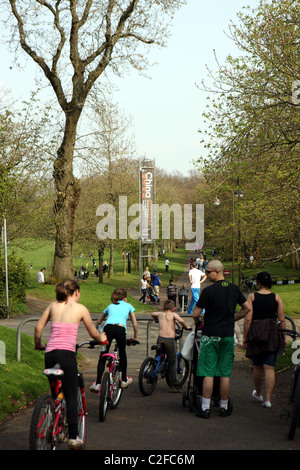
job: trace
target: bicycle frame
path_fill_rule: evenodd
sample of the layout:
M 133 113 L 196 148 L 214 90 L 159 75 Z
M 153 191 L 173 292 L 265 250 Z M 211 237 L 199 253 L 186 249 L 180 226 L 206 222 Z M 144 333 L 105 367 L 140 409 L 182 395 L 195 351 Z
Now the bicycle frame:
M 157 362 L 157 364 L 152 374 L 150 374 L 154 377 L 156 376 L 157 378 L 160 374 L 161 375 L 163 379 L 166 372 L 167 362 L 166 352 L 162 351 L 154 357 Z
M 157 362 L 157 365 L 154 370 L 152 374 L 150 374 L 154 377 L 155 376 L 159 377 L 157 376 L 161 375 L 163 379 L 164 377 L 166 372 L 167 366 L 167 362 L 168 360 L 166 356 L 166 353 L 162 351 L 154 358 Z M 179 375 L 182 371 L 180 364 L 182 359 L 179 352 L 176 353 L 177 357 L 177 372 Z
M 112 397 L 113 393 L 113 377 L 119 362 L 117 355 L 116 346 L 115 349 L 116 353 L 106 353 L 102 355 L 102 358 L 108 359 L 107 364 L 109 370 L 110 376 L 110 398 Z M 100 397 L 101 391 L 101 390 L 99 390 L 98 394 Z
M 52 373 L 54 369 L 44 369 L 44 375 L 50 376 L 50 384 L 55 394 L 54 402 L 55 406 L 55 419 L 53 424 L 52 433 L 52 440 L 56 443 L 58 435 L 63 433 L 65 415 L 64 412 L 65 410 L 62 409 L 62 405 L 64 398 L 64 394 L 62 390 L 62 381 Z M 43 433 L 39 434 L 39 430 L 43 429 L 42 426 L 47 415 L 43 415 L 37 427 L 37 435 L 40 439 L 44 439 L 46 437 Z M 60 369 L 56 369 L 58 370 L 54 373 L 62 377 L 63 373 L 64 372 Z

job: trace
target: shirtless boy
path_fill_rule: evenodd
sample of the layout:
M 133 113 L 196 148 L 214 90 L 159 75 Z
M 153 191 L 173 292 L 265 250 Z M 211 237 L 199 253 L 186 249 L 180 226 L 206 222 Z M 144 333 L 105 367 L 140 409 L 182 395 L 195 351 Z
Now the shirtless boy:
M 162 344 L 165 351 L 167 355 L 169 364 L 169 376 L 171 385 L 173 391 L 181 391 L 180 387 L 178 386 L 178 382 L 176 370 L 176 361 L 177 351 L 175 339 L 175 320 L 182 325 L 184 329 L 189 330 L 193 328 L 188 326 L 186 322 L 175 312 L 175 303 L 171 300 L 164 301 L 163 312 L 154 312 L 150 315 L 159 323 L 159 335 L 157 341 L 158 344 Z

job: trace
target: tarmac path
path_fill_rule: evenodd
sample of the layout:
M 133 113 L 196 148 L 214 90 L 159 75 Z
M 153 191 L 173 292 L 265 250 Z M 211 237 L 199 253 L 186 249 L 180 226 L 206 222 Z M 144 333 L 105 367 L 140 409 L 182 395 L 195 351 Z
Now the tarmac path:
M 252 399 L 251 394 L 253 387 L 251 366 L 240 347 L 236 345 L 236 355 L 232 375 L 230 396 L 233 403 L 233 412 L 231 416 L 224 418 L 219 417 L 217 408 L 213 409 L 209 420 L 204 420 L 195 416 L 195 411 L 190 412 L 188 406 L 183 406 L 182 393 L 171 393 L 165 381 L 161 379 L 151 397 L 145 397 L 140 393 L 138 385 L 138 372 L 141 364 L 146 355 L 146 326 L 145 315 L 138 316 L 140 345 L 127 348 L 128 364 L 128 373 L 134 380 L 131 386 L 124 390 L 118 407 L 114 410 L 108 410 L 105 422 L 98 422 L 98 396 L 89 392 L 89 386 L 94 381 L 99 352 L 96 350 L 80 349 L 86 360 L 83 366 L 86 388 L 88 413 L 87 420 L 87 440 L 85 449 L 102 451 L 97 456 L 97 463 L 112 463 L 113 459 L 137 456 L 142 464 L 186 463 L 191 464 L 201 463 L 201 450 L 300 450 L 300 429 L 293 441 L 287 440 L 288 422 L 286 412 L 289 408 L 288 395 L 292 372 L 290 369 L 277 374 L 271 409 L 265 409 Z M 28 450 L 30 420 L 33 408 L 30 406 L 0 423 L 0 450 Z M 28 298 L 30 313 L 23 317 L 1 320 L 1 325 L 16 329 L 22 319 L 39 316 L 46 304 L 42 301 Z M 34 322 L 29 322 L 24 326 L 22 331 L 28 334 L 33 334 Z M 187 264 L 184 273 L 176 282 L 178 287 L 187 280 Z M 79 328 L 78 341 L 87 339 L 84 326 Z M 151 344 L 155 343 L 157 328 L 154 323 L 151 332 Z M 130 295 L 140 297 L 140 291 L 130 290 Z M 166 461 L 162 455 L 173 455 L 173 461 Z M 237 325 L 237 336 L 238 340 L 242 325 Z M 161 297 L 163 302 L 165 289 L 161 288 Z M 132 334 L 128 323 L 128 337 Z M 133 460 L 124 463 L 135 465 Z M 188 382 L 183 389 L 188 391 Z M 192 325 L 192 319 L 188 318 L 188 322 Z M 68 449 L 63 445 L 62 450 Z M 178 455 L 183 456 L 180 461 Z

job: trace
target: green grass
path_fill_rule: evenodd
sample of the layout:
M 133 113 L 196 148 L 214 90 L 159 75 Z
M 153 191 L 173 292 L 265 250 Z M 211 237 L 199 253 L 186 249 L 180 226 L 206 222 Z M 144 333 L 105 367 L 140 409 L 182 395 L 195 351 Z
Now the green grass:
M 105 274 L 103 284 L 99 284 L 98 279 L 93 273 L 92 258 L 87 255 L 82 258 L 78 257 L 82 251 L 77 246 L 74 250 L 73 266 L 78 270 L 82 264 L 88 263 L 88 268 L 90 275 L 86 282 L 80 282 L 81 297 L 81 301 L 88 309 L 92 313 L 100 313 L 109 304 L 112 291 L 117 287 L 122 287 L 126 289 L 133 288 L 140 289 L 139 272 L 134 270 L 133 261 L 131 264 L 131 273 L 123 274 L 123 262 L 122 253 L 115 252 L 114 267 L 114 276 L 110 278 Z M 14 241 L 9 250 L 14 250 L 18 256 L 22 257 L 28 265 L 33 264 L 33 269 L 30 270 L 31 278 L 31 285 L 27 290 L 27 294 L 50 302 L 55 299 L 55 286 L 47 284 L 38 284 L 36 281 L 37 274 L 42 267 L 46 267 L 45 280 L 51 274 L 54 252 L 54 242 L 51 240 L 41 240 L 26 239 Z M 188 254 L 184 249 L 180 249 L 173 254 L 169 255 L 170 264 L 169 273 L 165 272 L 165 258 L 159 258 L 156 264 L 157 271 L 162 274 L 160 278 L 165 287 L 169 283 L 172 271 L 175 280 L 183 271 L 184 267 L 184 263 Z M 142 304 L 133 298 L 129 296 L 128 300 L 135 308 L 137 312 L 153 310 L 153 307 Z M 18 308 L 18 313 L 24 313 L 24 308 Z M 103 259 L 109 259 L 108 252 L 106 252 Z M 148 267 L 153 271 L 153 265 Z
M 0 340 L 5 343 L 6 353 L 6 364 L 0 364 L 0 423 L 8 415 L 26 406 L 27 403 L 35 399 L 49 389 L 48 381 L 46 377 L 41 374 L 44 367 L 44 353 L 39 351 L 34 351 L 34 342 L 32 338 L 22 333 L 22 362 L 19 363 L 16 358 L 16 331 L 11 329 L 0 326 Z
M 288 368 L 293 367 L 292 358 L 291 358 L 294 351 L 291 347 L 292 342 L 290 342 L 288 341 L 286 350 L 285 355 L 281 357 L 279 355 L 277 358 L 276 363 L 275 370 L 278 371 Z

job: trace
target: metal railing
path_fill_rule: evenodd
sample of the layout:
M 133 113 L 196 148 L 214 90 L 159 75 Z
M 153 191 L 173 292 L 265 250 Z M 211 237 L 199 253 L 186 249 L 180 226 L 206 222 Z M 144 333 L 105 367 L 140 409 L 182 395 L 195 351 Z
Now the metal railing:
M 20 323 L 17 329 L 16 348 L 16 353 L 17 361 L 20 362 L 21 360 L 21 331 L 23 326 L 28 322 L 35 321 L 37 321 L 41 318 L 37 317 L 33 317 L 24 320 Z
M 21 331 L 23 327 L 26 323 L 34 321 L 38 321 L 41 317 L 32 317 L 24 320 L 19 324 L 17 329 L 16 348 L 16 353 L 17 361 L 20 362 L 21 360 Z M 152 319 L 146 318 L 137 318 L 137 322 L 143 321 L 147 321 L 148 322 L 146 330 L 146 346 L 147 356 L 151 355 L 150 354 L 151 348 L 151 329 L 152 323 L 156 322 Z M 181 315 L 181 317 L 191 318 L 193 316 L 189 315 Z M 180 348 L 181 350 L 182 343 L 182 339 L 181 337 L 179 341 Z M 95 321 L 94 318 L 93 321 Z

